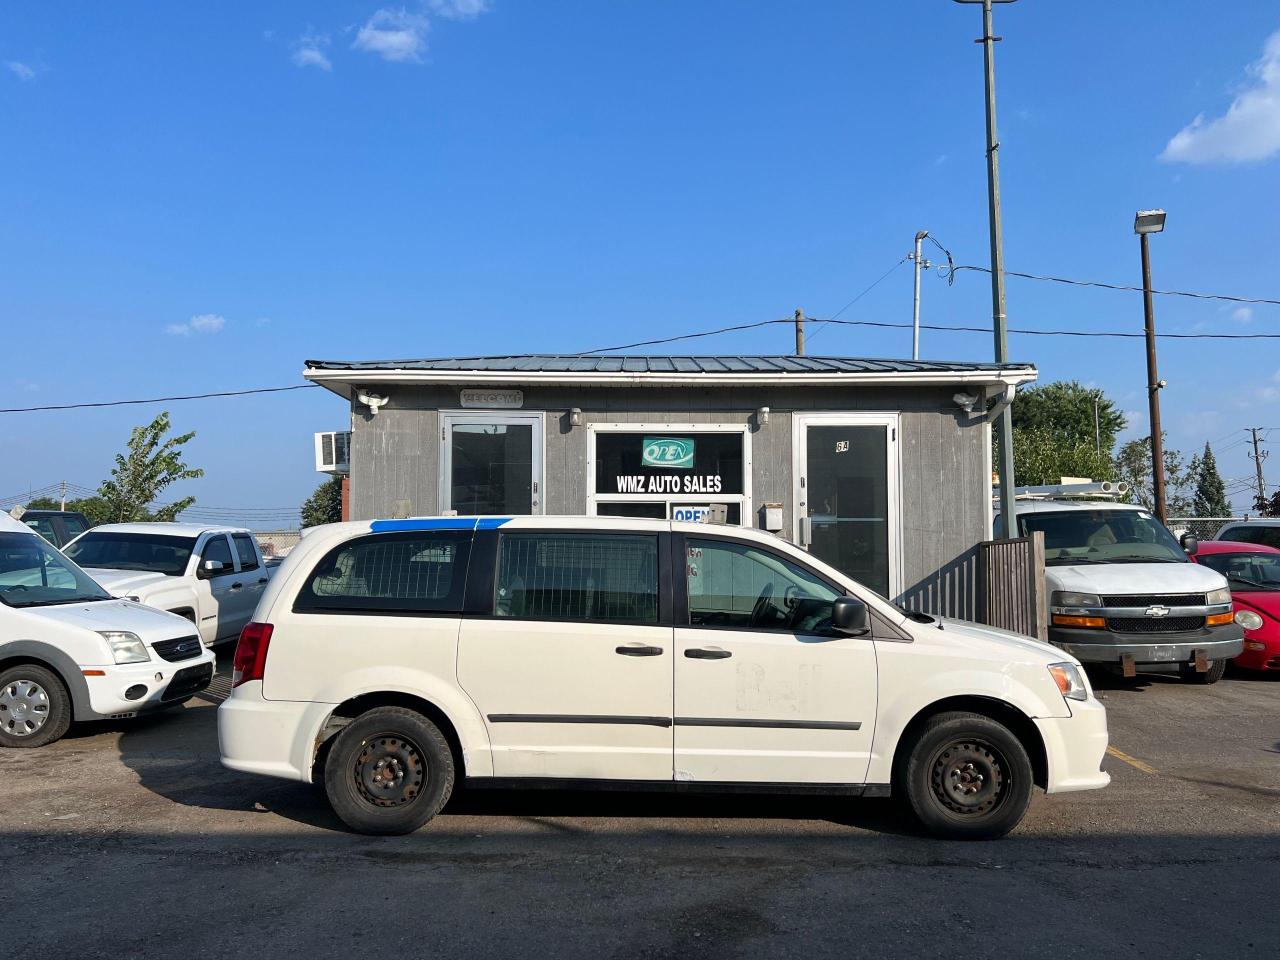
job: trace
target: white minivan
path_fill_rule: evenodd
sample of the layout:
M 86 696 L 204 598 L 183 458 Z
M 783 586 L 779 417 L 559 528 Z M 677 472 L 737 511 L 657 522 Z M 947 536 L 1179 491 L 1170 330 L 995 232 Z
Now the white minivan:
M 232 769 L 308 782 L 321 778 L 334 810 L 353 830 L 405 834 L 437 814 L 460 778 L 469 786 L 608 786 L 641 789 L 903 795 L 926 828 L 948 838 L 992 838 L 1006 834 L 1021 821 L 1036 784 L 1051 794 L 1103 787 L 1110 777 L 1099 768 L 1107 745 L 1106 716 L 1077 661 L 1051 646 L 1007 632 L 905 611 L 803 551 L 771 534 L 736 527 L 626 518 L 542 517 L 443 518 L 343 523 L 311 529 L 275 575 L 236 650 L 231 695 L 218 710 L 221 762 Z
M 62 737 L 72 721 L 122 718 L 178 705 L 208 686 L 214 673 L 214 654 L 203 647 L 190 621 L 110 594 L 31 528 L 0 514 L 0 747 L 40 747 Z

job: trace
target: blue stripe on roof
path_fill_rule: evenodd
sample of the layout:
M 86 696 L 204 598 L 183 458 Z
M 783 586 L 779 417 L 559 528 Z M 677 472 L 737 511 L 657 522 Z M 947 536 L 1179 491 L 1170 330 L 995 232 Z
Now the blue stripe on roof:
M 511 517 L 487 517 L 478 519 L 466 517 L 447 517 L 445 518 L 418 518 L 394 520 L 377 520 L 372 522 L 370 528 L 372 532 L 390 532 L 440 530 L 495 530 L 509 521 Z
M 430 530 L 473 530 L 476 522 L 473 518 L 428 518 L 424 519 L 380 520 L 372 522 L 370 531 L 379 532 L 411 531 Z

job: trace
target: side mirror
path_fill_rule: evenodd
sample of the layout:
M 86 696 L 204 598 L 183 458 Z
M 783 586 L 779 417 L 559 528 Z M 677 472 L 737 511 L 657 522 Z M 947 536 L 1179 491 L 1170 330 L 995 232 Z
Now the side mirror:
M 1198 552 L 1199 542 L 1197 537 L 1189 531 L 1182 534 L 1179 541 L 1182 548 L 1188 555 L 1193 556 Z
M 848 596 L 837 598 L 833 603 L 832 612 L 832 630 L 850 636 L 861 636 L 870 632 L 868 607 L 859 599 Z
M 198 579 L 209 579 L 225 571 L 226 565 L 224 562 L 215 560 L 202 560 L 197 570 L 197 575 Z

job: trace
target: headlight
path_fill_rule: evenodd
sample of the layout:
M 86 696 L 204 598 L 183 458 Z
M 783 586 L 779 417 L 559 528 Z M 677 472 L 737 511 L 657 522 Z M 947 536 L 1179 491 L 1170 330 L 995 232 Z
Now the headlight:
M 1088 699 L 1088 690 L 1080 670 L 1074 663 L 1065 662 L 1048 665 L 1048 669 L 1064 698 L 1082 701 Z
M 1053 591 L 1051 598 L 1051 606 L 1058 607 L 1070 607 L 1075 608 L 1084 607 L 1095 608 L 1103 606 L 1099 595 L 1064 591 Z
M 145 646 L 139 637 L 135 634 L 128 632 L 100 631 L 100 635 L 104 638 L 111 649 L 116 664 L 126 664 L 150 661 L 150 657 Z
M 1257 613 L 1247 610 L 1241 610 L 1236 612 L 1234 617 L 1235 623 L 1247 630 L 1255 630 L 1259 629 L 1264 625 L 1264 621 Z
M 1211 591 L 1207 595 L 1207 605 L 1216 605 L 1227 604 L 1231 602 L 1231 594 L 1229 588 L 1221 588 Z

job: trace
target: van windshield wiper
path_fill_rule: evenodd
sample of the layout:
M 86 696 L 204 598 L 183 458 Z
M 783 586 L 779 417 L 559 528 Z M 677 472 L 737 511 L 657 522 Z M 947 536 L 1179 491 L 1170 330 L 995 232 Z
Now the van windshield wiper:
M 1046 565 L 1056 565 L 1095 564 L 1104 565 L 1112 561 L 1083 557 L 1062 556 L 1045 560 Z
M 1129 555 L 1112 558 L 1112 562 L 1137 563 L 1182 563 L 1187 561 L 1172 558 Z

